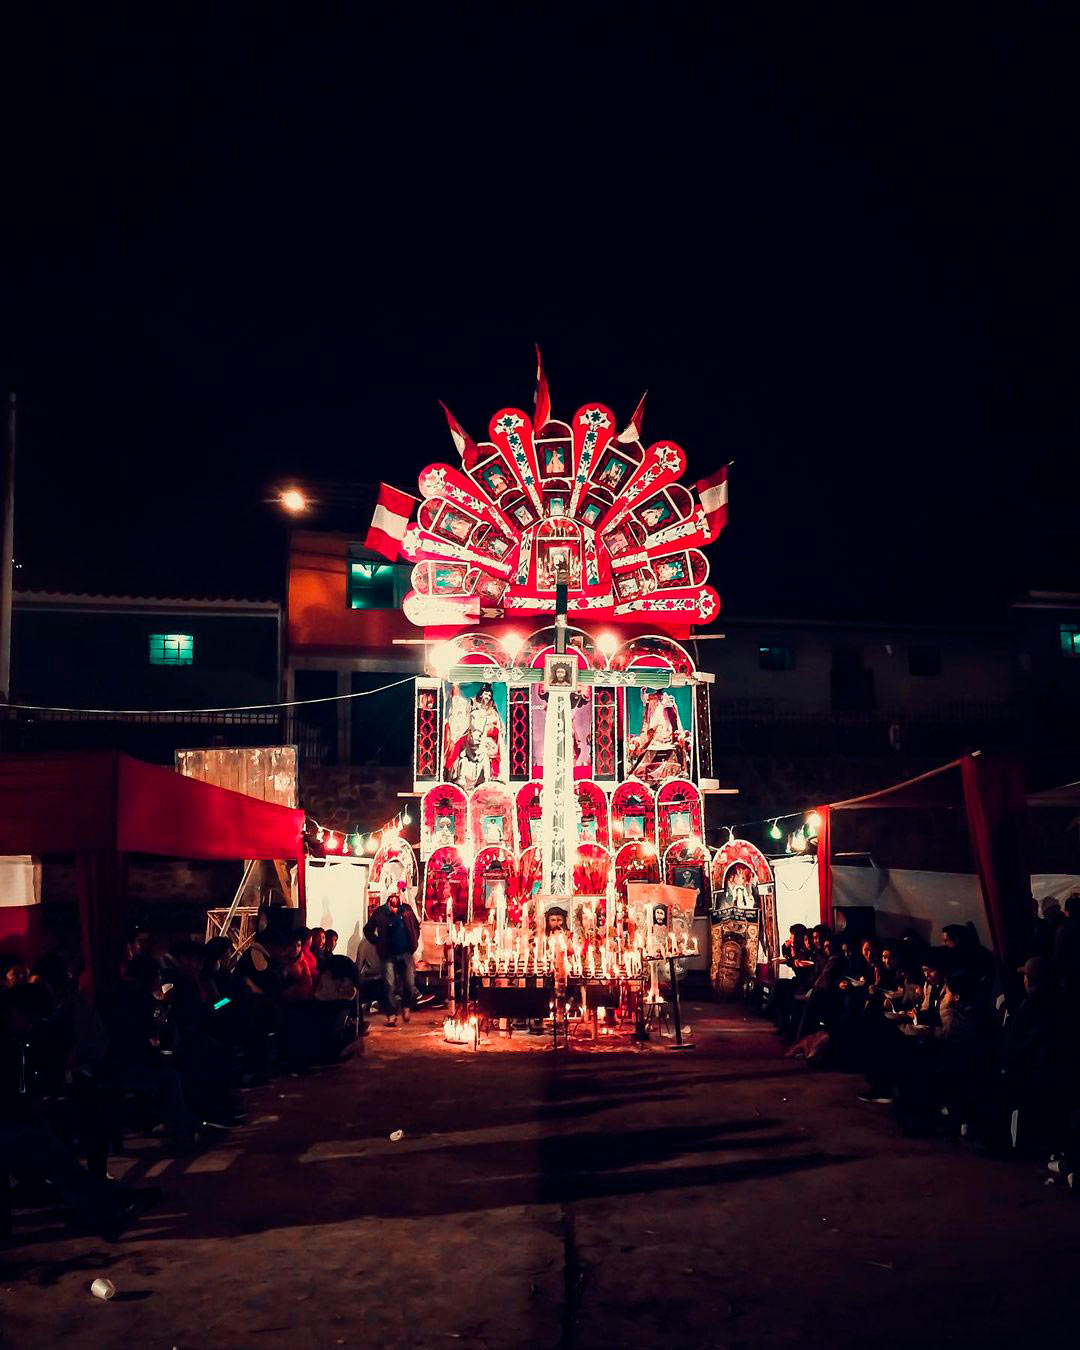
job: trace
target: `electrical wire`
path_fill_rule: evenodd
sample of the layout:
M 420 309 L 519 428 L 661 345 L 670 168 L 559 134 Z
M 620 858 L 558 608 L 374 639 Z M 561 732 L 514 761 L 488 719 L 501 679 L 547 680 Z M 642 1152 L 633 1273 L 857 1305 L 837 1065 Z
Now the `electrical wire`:
M 14 703 L 0 704 L 0 709 L 5 708 L 34 712 L 83 713 L 114 716 L 134 716 L 215 714 L 236 712 L 263 711 L 328 703 L 360 698 L 374 695 L 413 681 L 417 677 L 411 675 L 374 689 L 313 698 L 262 704 L 207 708 L 125 709 L 80 708 Z

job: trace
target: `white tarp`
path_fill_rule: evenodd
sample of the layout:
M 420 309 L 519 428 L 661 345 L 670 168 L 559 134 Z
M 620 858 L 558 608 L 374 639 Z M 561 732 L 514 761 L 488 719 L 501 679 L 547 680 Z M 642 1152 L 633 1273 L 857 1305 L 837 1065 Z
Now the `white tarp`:
M 355 961 L 361 943 L 363 926 L 367 920 L 367 895 L 370 860 L 346 858 L 307 861 L 306 880 L 307 921 L 309 925 L 334 929 L 339 935 L 337 951 Z
M 30 855 L 0 856 L 0 907 L 23 907 L 41 903 L 41 868 Z
M 927 942 L 938 943 L 943 926 L 953 923 L 973 923 L 984 945 L 992 945 L 979 884 L 974 874 L 833 865 L 833 907 L 872 906 L 875 911 L 875 926 L 878 937 L 899 937 L 911 927 Z M 785 939 L 791 923 L 799 922 L 811 926 L 820 921 L 817 861 L 800 856 L 775 860 L 774 866 L 777 882 L 777 914 L 781 940 Z M 1080 889 L 1080 877 L 1066 874 L 1036 874 L 1031 877 L 1031 893 L 1040 901 L 1050 897 L 1061 900 Z

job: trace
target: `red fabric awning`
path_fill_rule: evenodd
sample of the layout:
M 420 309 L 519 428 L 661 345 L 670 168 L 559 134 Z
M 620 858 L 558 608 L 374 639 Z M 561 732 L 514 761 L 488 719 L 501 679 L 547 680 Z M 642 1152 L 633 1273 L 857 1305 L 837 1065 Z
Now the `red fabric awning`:
M 195 859 L 291 859 L 300 856 L 304 813 L 186 777 L 168 768 L 148 764 L 116 752 L 91 752 L 78 754 L 0 755 L 0 854 L 106 852 L 136 852 Z

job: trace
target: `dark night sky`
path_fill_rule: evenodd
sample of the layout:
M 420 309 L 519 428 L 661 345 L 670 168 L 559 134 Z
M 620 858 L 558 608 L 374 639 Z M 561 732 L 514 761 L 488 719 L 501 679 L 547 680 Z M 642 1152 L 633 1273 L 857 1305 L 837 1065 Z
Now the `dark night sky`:
M 976 614 L 1026 586 L 1078 587 L 1077 78 L 1075 6 L 747 5 L 232 5 L 215 6 L 35 7 L 4 31 L 0 378 L 20 391 L 19 585 L 168 593 L 269 593 L 278 582 L 277 525 L 263 498 L 277 476 L 412 483 L 420 465 L 454 455 L 435 399 L 444 398 L 479 440 L 497 407 L 532 404 L 532 341 L 543 344 L 557 416 L 600 398 L 624 417 L 648 385 L 647 439 L 677 439 L 700 475 L 732 457 L 732 523 L 717 549 L 716 586 L 733 610 Z

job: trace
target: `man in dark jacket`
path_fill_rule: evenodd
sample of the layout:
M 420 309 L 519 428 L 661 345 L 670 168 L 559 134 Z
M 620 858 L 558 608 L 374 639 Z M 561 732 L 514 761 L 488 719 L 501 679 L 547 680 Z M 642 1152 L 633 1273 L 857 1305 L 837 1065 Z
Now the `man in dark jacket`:
M 409 1021 L 415 997 L 415 951 L 419 943 L 420 927 L 416 914 L 405 899 L 406 885 L 400 881 L 397 888 L 373 914 L 364 929 L 364 936 L 374 945 L 383 965 L 385 992 L 385 1011 L 388 1026 L 396 1025 L 398 1007 L 404 1020 Z

